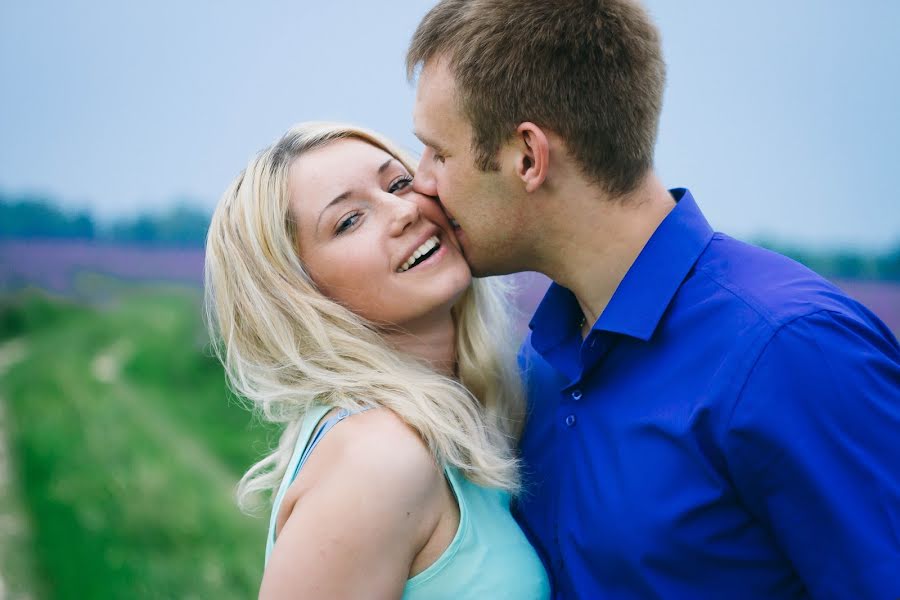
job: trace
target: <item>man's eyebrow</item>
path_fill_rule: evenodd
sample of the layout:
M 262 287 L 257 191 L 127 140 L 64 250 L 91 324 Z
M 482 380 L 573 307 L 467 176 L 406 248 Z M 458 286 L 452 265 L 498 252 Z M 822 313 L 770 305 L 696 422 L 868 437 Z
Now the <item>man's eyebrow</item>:
M 316 229 L 318 230 L 323 216 L 331 207 L 342 202 L 347 200 L 351 196 L 351 191 L 348 190 L 340 194 L 330 201 L 322 210 L 317 221 Z M 397 160 L 392 157 L 383 163 L 377 170 L 379 175 L 383 174 L 391 164 Z
M 419 132 L 414 130 L 413 132 L 414 136 L 418 139 L 425 145 L 439 152 L 439 153 L 443 153 L 440 147 L 437 143 L 430 139 L 425 135 Z

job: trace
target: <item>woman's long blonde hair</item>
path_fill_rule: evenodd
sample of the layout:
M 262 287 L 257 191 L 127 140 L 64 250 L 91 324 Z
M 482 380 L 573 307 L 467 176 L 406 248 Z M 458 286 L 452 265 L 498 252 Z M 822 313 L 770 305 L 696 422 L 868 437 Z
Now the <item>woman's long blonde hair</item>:
M 403 354 L 388 345 L 376 326 L 321 293 L 298 258 L 295 223 L 289 207 L 288 170 L 295 159 L 304 153 L 339 139 L 358 138 L 391 154 L 413 174 L 415 165 L 406 154 L 377 133 L 349 125 L 317 122 L 296 125 L 277 142 L 254 158 L 225 192 L 214 213 L 207 237 L 205 265 L 205 298 L 207 321 L 215 351 L 224 366 L 231 390 L 249 403 L 267 421 L 286 424 L 276 449 L 249 469 L 238 484 L 238 502 L 248 510 L 259 493 L 277 488 L 289 462 L 304 414 L 315 405 L 355 409 L 370 406 L 388 407 L 421 434 L 440 465 L 457 467 L 474 482 L 515 492 L 520 486 L 513 446 L 520 433 L 524 417 L 523 397 L 515 365 L 510 309 L 504 285 L 496 280 L 475 280 L 453 308 L 459 381 L 440 375 L 419 360 Z

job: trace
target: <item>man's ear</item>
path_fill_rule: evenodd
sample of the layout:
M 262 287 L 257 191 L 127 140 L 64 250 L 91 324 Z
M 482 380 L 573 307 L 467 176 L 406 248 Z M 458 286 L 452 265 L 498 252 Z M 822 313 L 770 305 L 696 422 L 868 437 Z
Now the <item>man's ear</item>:
M 538 189 L 544 182 L 547 176 L 549 168 L 549 140 L 543 130 L 535 124 L 530 122 L 523 122 L 518 126 L 516 131 L 519 153 L 516 162 L 516 172 L 525 184 L 526 191 L 530 193 Z

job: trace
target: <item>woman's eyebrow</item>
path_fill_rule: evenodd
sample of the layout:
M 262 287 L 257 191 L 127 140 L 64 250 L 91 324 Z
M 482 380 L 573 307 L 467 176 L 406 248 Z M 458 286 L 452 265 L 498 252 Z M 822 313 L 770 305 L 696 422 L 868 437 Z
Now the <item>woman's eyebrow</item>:
M 330 201 L 321 211 L 317 221 L 316 229 L 318 230 L 323 216 L 327 210 L 328 210 L 333 206 L 347 200 L 352 192 L 348 190 L 340 194 Z M 391 157 L 380 166 L 377 171 L 380 176 L 391 164 L 397 160 L 395 158 Z
M 326 205 L 321 211 L 317 221 L 316 227 L 317 231 L 319 229 L 322 218 L 327 211 L 333 206 L 349 199 L 351 193 L 349 190 L 342 193 L 337 196 Z
M 390 165 L 390 164 L 396 160 L 395 158 L 391 157 L 380 166 L 378 170 L 378 174 L 381 175 Z

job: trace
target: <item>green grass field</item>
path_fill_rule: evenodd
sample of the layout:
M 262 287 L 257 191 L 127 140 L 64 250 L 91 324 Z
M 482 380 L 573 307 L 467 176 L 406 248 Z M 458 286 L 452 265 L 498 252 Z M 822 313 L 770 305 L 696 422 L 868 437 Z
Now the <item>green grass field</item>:
M 276 432 L 260 425 L 226 391 L 222 370 L 208 350 L 200 316 L 199 293 L 194 290 L 129 287 L 110 295 L 103 307 L 81 306 L 31 293 L 0 300 L 0 390 L 9 454 L 11 488 L 0 509 L 19 513 L 18 534 L 0 543 L 0 572 L 10 598 L 20 591 L 35 599 L 172 598 L 254 598 L 261 577 L 266 519 L 245 517 L 233 501 L 233 489 L 242 471 L 265 451 Z

